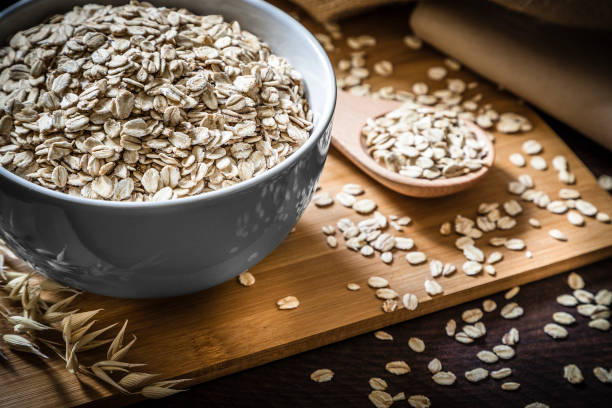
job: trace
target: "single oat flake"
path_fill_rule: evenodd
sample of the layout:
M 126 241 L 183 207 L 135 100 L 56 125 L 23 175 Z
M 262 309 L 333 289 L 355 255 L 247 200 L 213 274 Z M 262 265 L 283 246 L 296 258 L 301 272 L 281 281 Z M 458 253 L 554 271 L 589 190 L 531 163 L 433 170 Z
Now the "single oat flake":
M 442 371 L 438 372 L 432 376 L 433 381 L 440 385 L 451 385 L 455 383 L 456 379 L 456 378 L 455 374 L 449 371 L 447 372 Z
M 393 340 L 393 336 L 387 332 L 383 331 L 376 331 L 374 334 L 374 335 L 377 339 L 387 341 L 391 341 Z
M 369 393 L 368 398 L 376 408 L 389 408 L 394 403 L 392 396 L 388 393 L 384 391 L 378 390 L 374 390 Z
M 473 382 L 478 382 L 483 380 L 487 378 L 489 374 L 488 370 L 487 370 L 483 368 L 475 368 L 475 369 L 465 372 L 465 376 L 468 381 Z
M 583 382 L 584 378 L 580 369 L 574 364 L 570 364 L 563 367 L 563 376 L 566 380 L 572 384 L 578 384 Z
M 383 288 L 388 286 L 389 285 L 388 281 L 384 278 L 376 276 L 373 276 L 368 279 L 368 285 L 372 288 Z
M 410 311 L 416 310 L 418 306 L 419 301 L 416 295 L 409 293 L 407 293 L 402 296 L 402 303 L 404 307 L 405 308 Z
M 388 384 L 387 383 L 384 379 L 376 377 L 372 377 L 374 378 L 370 378 L 368 382 L 371 388 L 374 390 L 384 391 L 388 388 Z
M 276 302 L 278 309 L 283 310 L 285 310 L 294 309 L 298 307 L 300 303 L 298 299 L 294 296 L 288 296 L 281 299 L 280 299 Z
M 255 278 L 250 272 L 246 271 L 239 275 L 238 280 L 241 285 L 248 287 L 248 286 L 252 286 L 255 282 Z
M 491 299 L 487 299 L 483 301 L 483 310 L 486 312 L 492 312 L 497 309 L 497 305 L 496 302 Z
M 431 402 L 429 398 L 427 396 L 423 395 L 412 395 L 408 397 L 408 404 L 413 408 L 427 408 L 431 407 Z
M 327 382 L 331 381 L 334 376 L 334 372 L 332 370 L 324 368 L 325 369 L 319 369 L 311 373 L 310 377 L 312 381 L 321 383 L 322 382 Z
M 435 374 L 441 371 L 442 369 L 442 365 L 439 359 L 435 358 L 429 362 L 427 367 L 431 374 Z
M 505 367 L 498 370 L 492 371 L 490 374 L 491 377 L 495 379 L 502 379 L 507 377 L 511 375 L 512 373 L 512 369 L 507 367 Z
M 419 338 L 415 337 L 411 337 L 408 342 L 408 344 L 411 350 L 418 353 L 422 353 L 425 349 L 425 343 Z
M 409 373 L 411 370 L 410 366 L 404 361 L 393 361 L 386 364 L 385 369 L 389 372 L 396 375 L 403 375 Z

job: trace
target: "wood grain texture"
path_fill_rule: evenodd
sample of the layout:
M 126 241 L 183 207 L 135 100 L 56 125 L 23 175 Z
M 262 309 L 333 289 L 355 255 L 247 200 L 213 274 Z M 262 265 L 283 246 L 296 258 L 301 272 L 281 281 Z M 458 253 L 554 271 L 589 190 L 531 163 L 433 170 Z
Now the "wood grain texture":
M 130 352 L 129 361 L 148 363 L 147 371 L 163 373 L 167 377 L 190 377 L 196 383 L 216 378 L 474 299 L 519 284 L 538 279 L 603 258 L 612 252 L 612 227 L 589 219 L 585 228 L 572 227 L 563 216 L 556 216 L 526 203 L 519 226 L 500 235 L 524 238 L 535 257 L 530 261 L 523 254 L 504 251 L 506 260 L 497 266 L 498 276 L 470 278 L 460 274 L 440 280 L 446 293 L 432 300 L 424 293 L 423 282 L 428 275 L 427 266 L 411 267 L 398 252 L 390 267 L 375 259 L 366 259 L 343 248 L 329 249 L 324 242 L 321 227 L 344 216 L 360 219 L 354 212 L 336 204 L 331 209 L 309 207 L 291 235 L 268 257 L 252 270 L 258 281 L 253 287 L 245 288 L 232 281 L 210 290 L 181 298 L 141 301 L 118 300 L 91 295 L 85 295 L 77 306 L 83 310 L 103 307 L 99 325 L 129 319 L 128 331 L 140 338 Z M 599 188 L 590 172 L 542 120 L 508 94 L 497 92 L 492 85 L 482 84 L 484 102 L 491 102 L 500 111 L 511 110 L 527 115 L 534 124 L 534 131 L 526 136 L 498 136 L 496 166 L 478 186 L 459 195 L 439 199 L 423 200 L 404 197 L 376 184 L 335 151 L 331 151 L 321 181 L 324 190 L 335 193 L 347 182 L 359 182 L 367 189 L 366 197 L 374 198 L 384 214 L 410 215 L 415 221 L 402 235 L 413 237 L 418 247 L 430 257 L 461 264 L 462 256 L 453 246 L 454 237 L 441 237 L 437 232 L 439 224 L 460 212 L 472 217 L 480 201 L 504 200 L 510 198 L 505 192 L 506 181 L 524 172 L 532 174 L 537 186 L 553 196 L 560 187 L 554 171 L 538 172 L 513 168 L 506 159 L 509 154 L 518 150 L 526 138 L 537 138 L 545 147 L 544 157 L 549 161 L 556 154 L 565 154 L 578 180 L 577 187 L 585 198 L 612 214 L 612 199 Z M 120 405 L 135 401 L 137 397 L 114 396 L 104 387 L 84 377 L 81 383 L 66 372 L 57 359 L 41 362 L 33 357 L 10 353 L 10 361 L 0 372 L 0 406 L 59 406 L 91 403 Z M 377 37 L 380 46 L 369 54 L 369 65 L 380 58 L 394 61 L 396 73 L 391 79 L 371 78 L 375 87 L 388 84 L 405 89 L 415 80 L 424 80 L 426 67 L 442 62 L 442 57 L 430 48 L 416 52 L 405 50 L 400 37 L 406 33 L 406 13 L 390 16 L 384 24 L 370 25 L 367 31 Z M 387 277 L 398 292 L 411 291 L 419 296 L 422 305 L 414 312 L 381 313 L 380 302 L 366 286 L 367 277 L 375 274 Z M 288 295 L 296 295 L 303 304 L 295 311 L 277 311 L 275 300 Z M 569 243 L 560 243 L 547 236 L 547 230 L 557 226 L 569 236 Z M 364 20 L 355 19 L 347 24 L 344 32 L 349 35 L 363 33 Z M 525 222 L 530 215 L 539 218 L 544 226 L 541 230 L 530 229 Z M 363 286 L 360 292 L 349 292 L 344 287 L 351 280 Z M 457 75 L 469 80 L 476 78 L 467 71 Z M 340 51 L 331 57 L 335 60 L 347 52 Z M 482 244 L 487 253 L 492 249 Z

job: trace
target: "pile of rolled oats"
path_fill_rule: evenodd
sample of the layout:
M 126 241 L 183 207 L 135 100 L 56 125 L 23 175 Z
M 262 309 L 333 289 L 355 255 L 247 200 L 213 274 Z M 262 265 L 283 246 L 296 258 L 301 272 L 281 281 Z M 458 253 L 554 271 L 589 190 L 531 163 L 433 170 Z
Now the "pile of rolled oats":
M 489 153 L 485 141 L 479 138 L 474 131 L 464 124 L 456 111 L 435 109 L 407 101 L 403 106 L 378 118 L 369 118 L 362 131 L 368 151 L 377 162 L 388 169 L 406 177 L 431 179 L 456 177 L 480 169 L 485 163 L 484 159 Z
M 86 198 L 135 201 L 168 200 L 220 189 L 251 178 L 279 164 L 306 141 L 312 126 L 312 113 L 305 98 L 301 75 L 257 37 L 241 28 L 238 22 L 227 23 L 220 15 L 197 16 L 183 9 L 157 8 L 148 3 L 133 1 L 121 7 L 87 5 L 52 17 L 44 23 L 18 33 L 11 38 L 7 47 L 0 48 L 0 165 L 20 176 L 48 188 Z

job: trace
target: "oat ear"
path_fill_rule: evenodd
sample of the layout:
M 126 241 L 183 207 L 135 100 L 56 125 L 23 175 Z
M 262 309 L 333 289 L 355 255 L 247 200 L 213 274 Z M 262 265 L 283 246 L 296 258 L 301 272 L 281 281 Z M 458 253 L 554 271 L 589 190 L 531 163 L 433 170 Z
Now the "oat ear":
M 119 350 L 122 346 L 123 342 L 123 339 L 128 322 L 126 319 L 122 327 L 115 337 L 113 341 L 109 347 L 107 353 L 107 358 L 108 360 L 112 360 L 112 356 L 119 351 Z

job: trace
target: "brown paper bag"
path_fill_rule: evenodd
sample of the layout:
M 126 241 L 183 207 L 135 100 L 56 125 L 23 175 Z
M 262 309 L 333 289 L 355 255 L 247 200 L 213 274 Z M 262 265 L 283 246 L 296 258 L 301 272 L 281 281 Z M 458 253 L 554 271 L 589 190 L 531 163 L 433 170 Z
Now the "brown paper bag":
M 435 47 L 460 61 L 472 69 L 568 124 L 608 148 L 612 150 L 612 41 L 600 33 L 568 29 L 540 22 L 506 10 L 497 6 L 477 1 L 447 1 L 424 1 L 415 8 L 411 17 L 411 25 L 416 34 Z

